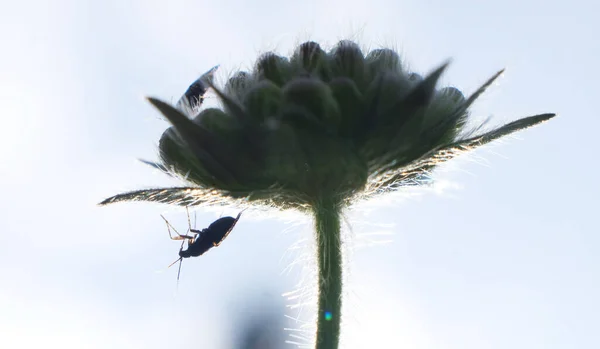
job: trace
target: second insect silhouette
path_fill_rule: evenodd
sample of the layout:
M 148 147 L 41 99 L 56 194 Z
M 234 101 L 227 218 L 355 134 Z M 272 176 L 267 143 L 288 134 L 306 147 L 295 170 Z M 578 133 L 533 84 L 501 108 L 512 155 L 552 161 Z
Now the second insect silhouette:
M 170 238 L 173 240 L 183 240 L 179 252 L 179 258 L 170 265 L 169 267 L 180 261 L 177 279 L 179 281 L 182 259 L 185 258 L 200 256 L 212 248 L 220 245 L 230 233 L 233 229 L 238 221 L 243 211 L 238 214 L 236 218 L 230 217 L 222 217 L 213 222 L 207 228 L 200 230 L 192 229 L 190 220 L 189 211 L 186 207 L 189 228 L 185 235 L 181 234 L 169 223 L 165 217 L 161 215 L 167 226 Z M 178 235 L 172 236 L 171 229 Z M 184 249 L 185 242 L 188 242 L 187 249 Z

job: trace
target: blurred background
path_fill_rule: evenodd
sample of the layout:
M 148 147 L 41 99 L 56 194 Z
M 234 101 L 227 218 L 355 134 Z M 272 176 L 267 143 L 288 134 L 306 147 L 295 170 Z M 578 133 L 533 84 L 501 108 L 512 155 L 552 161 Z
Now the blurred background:
M 410 69 L 425 74 L 450 57 L 454 61 L 442 80 L 469 94 L 500 68 L 508 68 L 505 76 L 475 104 L 472 115 L 496 124 L 539 113 L 556 112 L 559 118 L 462 158 L 439 171 L 435 190 L 413 190 L 361 205 L 345 214 L 353 226 L 345 245 L 348 257 L 343 329 L 344 348 L 437 348 L 462 349 L 599 348 L 600 270 L 596 132 L 600 126 L 597 110 L 600 48 L 597 3 L 589 1 L 353 1 L 256 2 L 188 0 L 24 1 L 0 1 L 0 184 L 0 348 L 294 348 L 284 340 L 306 345 L 310 341 L 311 301 L 311 223 L 308 218 L 289 214 L 245 214 L 225 243 L 204 256 L 184 261 L 179 286 L 176 268 L 165 269 L 177 256 L 179 243 L 169 240 L 161 213 L 181 231 L 187 228 L 185 211 L 143 202 L 97 208 L 96 203 L 113 194 L 140 188 L 180 185 L 135 159 L 156 159 L 157 141 L 168 125 L 143 97 L 149 94 L 174 103 L 194 79 L 216 64 L 222 64 L 218 76 L 221 83 L 236 69 L 247 69 L 261 52 L 272 50 L 288 55 L 301 41 L 314 40 L 329 48 L 342 38 L 354 39 L 366 48 L 397 47 Z M 221 215 L 236 215 L 235 207 L 197 211 L 197 225 L 201 229 Z

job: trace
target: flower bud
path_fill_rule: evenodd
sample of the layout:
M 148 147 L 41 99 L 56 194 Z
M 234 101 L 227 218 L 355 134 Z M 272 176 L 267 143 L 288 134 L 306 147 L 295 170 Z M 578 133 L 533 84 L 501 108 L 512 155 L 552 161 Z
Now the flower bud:
M 340 110 L 341 119 L 339 127 L 339 134 L 343 136 L 350 137 L 354 136 L 359 130 L 361 121 L 365 114 L 365 103 L 363 95 L 361 94 L 353 80 L 345 77 L 336 77 L 330 81 L 329 86 Z
M 312 125 L 314 130 L 321 130 L 336 134 L 340 121 L 340 110 L 329 86 L 319 79 L 313 78 L 297 78 L 286 85 L 283 90 L 284 96 L 285 114 L 282 118 L 298 122 L 301 124 Z
M 397 122 L 401 122 L 411 115 L 393 110 L 393 108 L 397 103 L 405 98 L 411 90 L 411 85 L 407 79 L 401 74 L 395 73 L 391 71 L 385 71 L 378 74 L 377 78 L 373 80 L 368 89 L 365 96 L 367 112 L 364 117 L 363 124 L 363 132 L 377 132 L 376 128 L 382 131 L 390 131 L 390 125 Z
M 453 87 L 447 87 L 439 90 L 429 105 L 422 118 L 421 129 L 422 139 L 427 139 L 430 144 L 437 144 L 447 142 L 453 140 L 464 125 L 468 114 L 462 107 L 465 101 L 464 95 L 457 89 Z
M 331 65 L 334 77 L 348 77 L 355 81 L 360 90 L 364 92 L 366 88 L 365 83 L 365 58 L 359 46 L 354 42 L 346 40 L 341 40 L 331 52 Z
M 232 116 L 217 108 L 210 108 L 204 110 L 192 120 L 197 124 L 208 130 L 220 138 L 236 137 L 236 130 L 240 127 L 236 124 L 236 120 Z
M 251 85 L 252 77 L 249 73 L 242 71 L 235 73 L 235 75 L 229 79 L 225 86 L 225 92 L 229 97 L 233 97 L 237 101 L 242 101 L 245 94 L 247 90 Z
M 269 80 L 281 88 L 289 78 L 290 80 L 291 70 L 290 63 L 287 58 L 269 52 L 261 56 L 257 62 L 255 75 L 258 76 L 259 80 Z
M 390 72 L 400 73 L 402 70 L 401 64 L 401 60 L 398 54 L 394 51 L 390 49 L 377 49 L 370 52 L 365 59 L 367 65 L 367 69 L 371 77 L 372 78 L 376 77 L 377 74 L 381 72 L 392 71 Z
M 269 131 L 264 138 L 265 148 L 265 164 L 264 175 L 274 179 L 274 182 L 290 187 L 298 191 L 303 186 L 304 178 L 304 173 L 306 170 L 306 159 L 297 136 L 292 126 L 285 123 L 281 123 Z
M 301 44 L 291 58 L 291 65 L 297 76 L 316 76 L 327 81 L 329 80 L 331 75 L 327 54 L 323 51 L 318 43 L 310 41 Z
M 188 178 L 191 182 L 202 183 L 218 186 L 224 185 L 216 178 L 209 174 L 195 155 L 185 143 L 177 134 L 173 127 L 169 127 L 162 135 L 159 142 L 159 150 L 162 161 L 165 168 L 174 173 L 188 173 Z
M 259 82 L 249 90 L 244 99 L 244 103 L 248 116 L 252 118 L 257 124 L 262 124 L 270 118 L 275 118 L 279 113 L 281 108 L 283 97 L 283 92 L 277 85 L 270 80 L 264 80 Z

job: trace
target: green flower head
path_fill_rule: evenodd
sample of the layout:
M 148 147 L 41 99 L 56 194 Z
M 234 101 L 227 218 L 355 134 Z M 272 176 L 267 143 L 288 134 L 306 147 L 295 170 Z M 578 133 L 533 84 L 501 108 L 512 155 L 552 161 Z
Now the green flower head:
M 289 58 L 270 53 L 264 54 L 258 59 L 252 72 L 237 72 L 222 89 L 214 86 L 212 77 L 216 66 L 196 81 L 175 107 L 154 98 L 148 99 L 174 125 L 164 132 L 159 143 L 161 163 L 153 165 L 190 183 L 188 187 L 143 190 L 118 195 L 105 200 L 102 204 L 133 200 L 154 201 L 187 206 L 228 202 L 242 204 L 251 202 L 282 208 L 308 209 L 316 202 L 325 198 L 345 206 L 357 198 L 366 198 L 405 186 L 423 183 L 434 166 L 464 152 L 516 131 L 550 119 L 555 114 L 543 114 L 521 119 L 483 134 L 466 128 L 469 107 L 502 72 L 497 73 L 467 98 L 455 87 L 435 88 L 447 65 L 443 65 L 424 77 L 405 70 L 398 54 L 390 49 L 376 49 L 365 55 L 356 43 L 342 40 L 328 53 L 313 41 L 301 44 Z M 204 94 L 210 86 L 223 103 L 223 108 L 200 109 Z

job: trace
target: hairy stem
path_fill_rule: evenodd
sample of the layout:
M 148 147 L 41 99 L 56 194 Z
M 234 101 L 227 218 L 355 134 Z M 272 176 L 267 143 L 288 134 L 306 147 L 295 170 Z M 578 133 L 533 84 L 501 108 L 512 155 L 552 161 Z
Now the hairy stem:
M 341 250 L 340 217 L 341 205 L 335 200 L 325 199 L 317 202 L 313 207 L 315 217 L 319 282 L 318 287 L 318 314 L 316 340 L 316 349 L 337 349 L 340 335 L 342 283 L 342 259 Z

